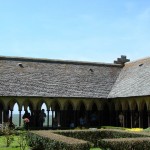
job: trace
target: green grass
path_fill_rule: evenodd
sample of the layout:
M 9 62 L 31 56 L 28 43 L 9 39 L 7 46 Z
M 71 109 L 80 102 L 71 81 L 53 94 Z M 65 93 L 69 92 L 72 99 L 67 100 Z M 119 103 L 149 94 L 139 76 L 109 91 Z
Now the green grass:
M 14 136 L 14 140 L 9 147 L 6 147 L 6 141 L 4 136 L 0 136 L 0 150 L 20 150 L 19 143 L 17 142 L 18 140 L 18 136 Z M 26 150 L 29 150 L 28 146 L 27 148 L 26 146 Z
M 89 150 L 102 150 L 99 148 L 92 148 Z

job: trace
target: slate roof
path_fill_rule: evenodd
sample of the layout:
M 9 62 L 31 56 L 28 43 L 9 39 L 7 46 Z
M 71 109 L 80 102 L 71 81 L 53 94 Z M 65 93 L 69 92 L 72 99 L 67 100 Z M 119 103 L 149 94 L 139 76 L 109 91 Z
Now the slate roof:
M 92 98 L 107 98 L 122 68 L 122 65 L 90 62 L 65 61 L 60 60 L 38 59 L 29 58 L 13 57 L 4 57 L 0 56 L 0 96 L 23 96 L 28 97 L 26 96 L 41 97 L 69 97 Z
M 108 97 L 108 98 L 125 97 L 143 96 L 147 96 L 150 95 L 150 57 L 149 57 L 147 58 L 146 58 L 129 63 L 126 63 L 119 76 L 110 93 Z

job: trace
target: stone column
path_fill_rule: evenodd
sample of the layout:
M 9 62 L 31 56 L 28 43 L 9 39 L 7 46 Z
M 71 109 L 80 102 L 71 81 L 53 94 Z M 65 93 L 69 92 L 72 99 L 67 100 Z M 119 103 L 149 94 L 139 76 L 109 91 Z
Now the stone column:
M 131 124 L 131 128 L 135 127 L 134 126 L 134 110 L 131 110 L 130 112 Z
M 76 120 L 76 110 L 73 110 L 74 116 L 74 127 L 78 126 L 77 125 Z
M 4 118 L 3 122 L 8 122 L 9 114 L 9 110 L 4 110 L 3 113 L 3 118 Z
M 150 127 L 150 110 L 148 110 L 148 127 Z
M 47 127 L 49 127 L 49 111 L 51 110 L 47 110 Z
M 13 110 L 9 110 L 11 111 L 10 117 L 13 118 Z
M 22 120 L 21 114 L 21 110 L 19 110 L 19 126 L 21 126 L 21 118 Z
M 123 127 L 127 127 L 127 110 L 123 110 L 124 119 L 123 126 Z
M 139 111 L 139 128 L 142 128 L 143 126 L 143 112 L 141 111 Z
M 119 126 L 119 110 L 116 110 L 116 126 Z
M 54 117 L 54 111 L 52 109 L 52 127 L 53 129 L 53 125 Z
M 99 110 L 99 126 L 102 126 L 102 110 Z

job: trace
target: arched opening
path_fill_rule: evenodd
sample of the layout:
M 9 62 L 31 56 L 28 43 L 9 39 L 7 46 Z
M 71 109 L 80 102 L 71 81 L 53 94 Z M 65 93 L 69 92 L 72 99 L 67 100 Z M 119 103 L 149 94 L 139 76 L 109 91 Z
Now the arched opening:
M 3 110 L 4 108 L 2 103 L 0 101 L 0 124 L 2 124 L 3 120 Z
M 13 123 L 15 126 L 20 126 L 19 121 L 19 107 L 17 101 L 14 105 L 12 104 L 13 105 L 9 107 L 9 121 Z M 12 108 L 11 109 L 11 107 L 12 107 Z
M 127 110 L 125 112 L 125 127 L 130 128 L 131 126 L 131 112 L 128 104 L 127 106 Z
M 135 108 L 133 114 L 133 126 L 134 128 L 138 128 L 139 126 L 139 121 L 140 117 L 139 119 L 139 113 L 137 104 L 135 104 Z
M 85 106 L 83 102 L 81 102 L 79 109 L 79 117 L 87 115 L 86 114 L 86 110 Z
M 52 126 L 54 129 L 60 127 L 63 123 L 62 124 L 61 120 L 60 107 L 58 103 L 58 102 L 55 101 L 52 105 Z
M 95 127 L 98 126 L 99 122 L 99 115 L 97 105 L 94 103 L 93 102 L 92 108 L 90 114 L 90 118 L 89 119 L 90 125 L 91 127 Z
M 27 118 L 29 119 L 29 124 L 28 122 L 29 127 L 27 128 L 31 128 L 30 129 L 35 126 L 35 120 L 36 116 L 33 111 L 33 105 L 30 101 L 26 101 L 22 107 L 22 111 L 20 113 L 22 114 L 20 114 L 22 118 L 22 120 L 21 124 L 24 124 L 24 118 L 28 117 Z
M 112 101 L 110 109 L 111 114 L 110 112 L 110 124 L 111 126 L 115 126 L 116 124 L 116 116 L 115 105 Z
M 38 124 L 39 127 L 42 128 L 45 126 L 47 126 L 47 115 L 48 117 L 47 111 L 47 107 L 45 103 L 43 102 L 41 105 L 39 113 Z
M 110 125 L 110 115 L 109 117 L 110 112 L 109 107 L 107 103 L 105 103 L 103 109 L 103 113 L 102 124 L 103 126 L 107 126 Z
M 84 127 L 87 125 L 88 112 L 87 114 L 85 106 L 83 102 L 79 102 L 81 103 L 78 105 L 78 108 L 76 120 L 77 126 Z
M 66 106 L 66 127 L 74 128 L 75 124 L 74 116 L 74 112 L 72 104 L 69 102 Z
M 49 112 L 49 126 L 52 127 L 52 107 L 50 107 Z
M 142 116 L 143 120 L 143 128 L 147 128 L 148 126 L 148 113 L 146 104 L 145 102 L 143 109 L 143 118 Z

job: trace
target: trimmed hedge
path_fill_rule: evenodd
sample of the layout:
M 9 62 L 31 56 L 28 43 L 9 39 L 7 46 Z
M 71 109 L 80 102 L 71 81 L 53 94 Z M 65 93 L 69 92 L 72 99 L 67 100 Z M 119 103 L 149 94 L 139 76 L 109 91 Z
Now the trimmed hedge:
M 102 129 L 99 129 L 95 130 L 62 130 L 54 131 L 54 133 L 62 135 L 69 137 L 71 137 L 85 140 L 86 141 L 92 142 L 95 145 L 93 146 L 98 146 L 97 141 L 100 139 L 104 139 L 108 138 L 106 139 L 119 138 L 129 138 L 146 137 L 150 137 L 150 135 L 145 133 L 146 134 L 142 133 L 138 132 L 139 133 L 135 132 L 129 132 L 121 130 Z
M 99 147 L 102 148 L 114 150 L 150 150 L 150 138 L 123 138 L 119 139 L 105 139 L 99 140 Z
M 90 149 L 90 145 L 89 142 L 72 138 L 68 137 L 65 137 L 61 135 L 55 134 L 51 132 L 45 131 L 35 131 L 33 132 L 29 132 L 28 135 L 29 146 L 31 146 L 33 150 L 88 150 Z
M 150 137 L 150 136 L 148 133 L 138 132 L 130 132 L 119 130 L 103 129 L 99 129 L 91 130 L 93 129 L 90 129 L 86 130 L 46 130 L 36 131 L 30 132 L 28 137 L 30 142 L 29 144 L 36 150 L 55 150 L 59 149 L 66 150 L 86 150 L 90 149 L 90 145 L 91 147 L 95 147 L 99 146 L 100 142 L 100 141 L 104 141 L 102 139 L 108 140 L 111 139 L 110 142 L 113 139 L 118 141 L 121 140 L 122 142 L 121 138 L 136 138 L 134 139 L 141 137 L 141 139 L 144 137 Z M 125 139 L 126 143 L 128 143 L 128 141 L 129 140 Z M 126 144 L 129 145 L 131 144 Z

